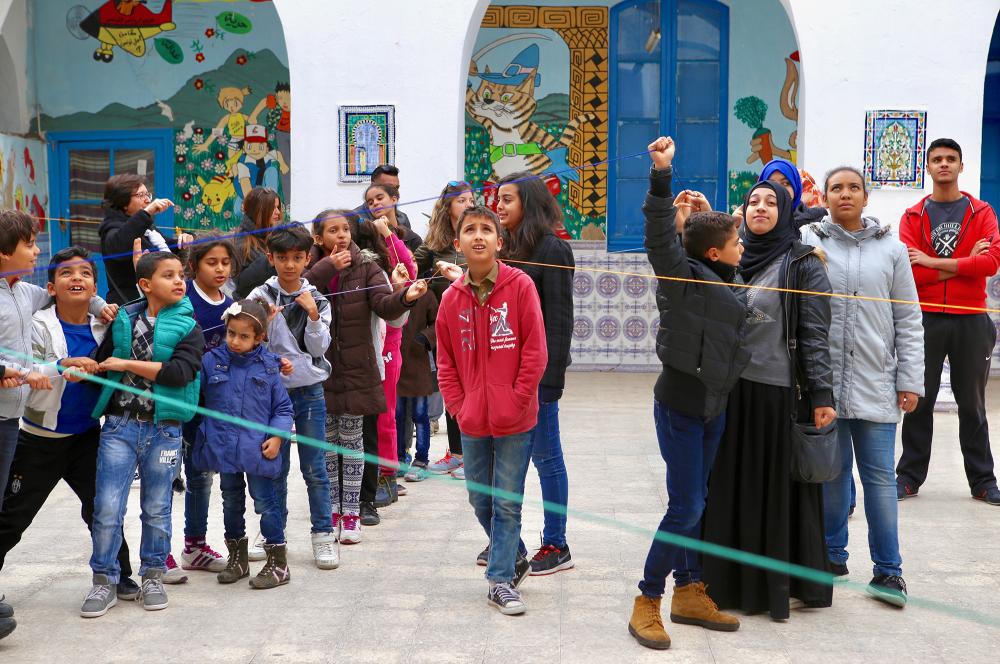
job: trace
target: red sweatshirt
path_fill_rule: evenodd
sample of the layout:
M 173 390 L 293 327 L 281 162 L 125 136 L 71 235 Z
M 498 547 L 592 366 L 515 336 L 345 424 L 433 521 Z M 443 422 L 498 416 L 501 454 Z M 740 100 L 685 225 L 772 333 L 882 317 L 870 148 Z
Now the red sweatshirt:
M 951 257 L 957 260 L 958 275 L 948 280 L 940 280 L 938 270 L 916 265 L 912 267 L 920 301 L 924 303 L 922 310 L 926 312 L 958 314 L 975 314 L 979 311 L 930 306 L 925 303 L 943 304 L 985 308 L 986 304 L 986 279 L 996 274 L 1000 265 L 1000 231 L 996 215 L 990 205 L 962 192 L 971 201 L 964 215 L 956 247 Z M 909 247 L 916 248 L 932 257 L 938 257 L 931 242 L 930 219 L 924 208 L 928 195 L 906 211 L 902 216 L 899 233 L 900 239 Z M 974 256 L 969 256 L 973 248 L 980 239 L 988 239 L 991 243 L 987 252 Z
M 547 364 L 546 338 L 539 298 L 533 280 L 520 270 L 500 263 L 496 283 L 484 304 L 480 305 L 472 289 L 458 280 L 444 292 L 436 320 L 438 383 L 448 411 L 456 416 L 461 432 L 474 437 L 499 437 L 527 432 L 536 425 L 538 410 L 538 387 Z

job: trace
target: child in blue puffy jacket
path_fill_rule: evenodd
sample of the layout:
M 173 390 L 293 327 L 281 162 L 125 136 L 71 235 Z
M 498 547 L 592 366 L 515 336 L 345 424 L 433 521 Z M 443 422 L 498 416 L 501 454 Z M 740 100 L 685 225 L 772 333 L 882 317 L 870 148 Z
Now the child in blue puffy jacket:
M 280 377 L 280 359 L 262 345 L 269 312 L 257 301 L 243 300 L 230 306 L 222 315 L 226 325 L 226 343 L 205 354 L 203 360 L 202 393 L 205 408 L 268 427 L 267 432 L 209 415 L 204 417 L 199 425 L 192 458 L 195 469 L 219 471 L 223 501 L 225 536 L 229 555 L 226 569 L 218 574 L 219 583 L 232 583 L 249 576 L 248 545 L 245 529 L 245 493 L 248 486 L 257 513 L 261 516 L 261 530 L 266 539 L 267 562 L 250 584 L 252 588 L 264 589 L 286 584 L 290 579 L 286 551 L 283 508 L 273 481 L 281 472 L 280 452 L 282 437 L 271 433 L 275 431 L 291 432 L 293 422 L 293 405 Z

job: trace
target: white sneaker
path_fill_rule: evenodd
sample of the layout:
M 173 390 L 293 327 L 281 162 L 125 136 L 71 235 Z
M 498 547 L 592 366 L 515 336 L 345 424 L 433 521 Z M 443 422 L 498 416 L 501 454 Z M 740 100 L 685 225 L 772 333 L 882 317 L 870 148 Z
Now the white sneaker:
M 465 469 L 464 465 L 458 468 L 457 468 L 451 472 L 451 476 L 455 479 L 460 480 L 465 480 L 466 478 L 465 473 Z
M 248 550 L 248 559 L 251 561 L 261 561 L 266 559 L 267 555 L 263 547 L 266 541 L 262 534 L 259 531 Z
M 172 554 L 168 554 L 165 565 L 167 570 L 162 574 L 161 582 L 167 584 L 181 584 L 187 582 L 188 576 L 184 573 L 183 569 L 177 566 Z
M 341 520 L 340 542 L 343 544 L 356 544 L 361 542 L 361 530 L 360 519 L 358 515 L 342 515 Z
M 314 559 L 317 567 L 324 570 L 335 569 L 339 566 L 340 560 L 339 546 L 334 533 L 313 533 L 311 536 Z

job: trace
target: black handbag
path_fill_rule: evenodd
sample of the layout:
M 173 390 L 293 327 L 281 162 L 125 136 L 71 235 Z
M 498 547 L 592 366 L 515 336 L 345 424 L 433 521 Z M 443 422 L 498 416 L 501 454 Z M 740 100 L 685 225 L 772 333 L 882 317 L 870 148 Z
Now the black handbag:
M 841 458 L 836 419 L 825 427 L 818 429 L 813 422 L 812 408 L 808 398 L 803 399 L 801 387 L 799 361 L 797 338 L 798 313 L 796 295 L 792 293 L 785 293 L 783 298 L 786 320 L 786 337 L 791 370 L 790 411 L 790 476 L 795 481 L 809 483 L 821 483 L 833 480 L 840 474 Z M 790 274 L 794 271 L 789 269 L 789 259 L 786 255 L 782 276 L 787 288 L 795 290 L 797 286 Z

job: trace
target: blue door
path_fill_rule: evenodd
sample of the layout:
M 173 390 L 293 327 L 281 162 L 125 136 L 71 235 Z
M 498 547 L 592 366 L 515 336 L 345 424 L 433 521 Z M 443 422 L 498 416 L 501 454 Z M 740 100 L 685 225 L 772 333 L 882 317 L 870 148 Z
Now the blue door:
M 716 209 L 726 208 L 726 118 L 722 113 L 728 106 L 728 7 L 714 0 L 627 0 L 611 8 L 610 116 L 609 150 L 612 157 L 644 153 L 649 142 L 660 135 L 672 135 L 679 148 L 674 163 L 674 191 L 691 188 L 703 192 Z M 608 251 L 642 251 L 644 223 L 640 209 L 647 190 L 650 161 L 646 154 L 609 162 Z
M 108 178 L 115 174 L 132 173 L 145 176 L 149 190 L 155 196 L 173 198 L 173 154 L 174 132 L 170 129 L 96 132 L 50 132 L 47 136 L 49 143 L 50 197 L 53 216 L 61 221 L 50 225 L 53 253 L 68 246 L 83 246 L 98 256 L 99 293 L 106 294 L 108 288 L 103 263 L 99 258 L 101 248 L 98 230 L 104 215 L 102 206 L 104 186 Z M 156 216 L 157 225 L 167 235 L 174 235 L 173 209 Z

